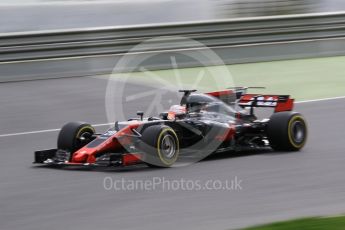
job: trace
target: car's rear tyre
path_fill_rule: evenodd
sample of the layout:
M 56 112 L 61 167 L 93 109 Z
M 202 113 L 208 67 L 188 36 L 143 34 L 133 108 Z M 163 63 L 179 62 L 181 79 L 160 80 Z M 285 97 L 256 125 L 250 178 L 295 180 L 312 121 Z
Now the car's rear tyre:
M 297 151 L 303 148 L 306 142 L 308 133 L 306 121 L 301 114 L 294 112 L 280 112 L 272 115 L 268 123 L 267 130 L 267 136 L 271 146 L 274 150 L 283 151 Z
M 64 125 L 60 131 L 58 138 L 57 145 L 58 149 L 60 149 L 68 151 L 72 153 L 76 151 L 84 146 L 92 140 L 92 137 L 95 133 L 95 129 L 89 124 L 82 122 L 70 122 L 65 125 Z
M 178 137 L 174 130 L 168 126 L 162 125 L 155 125 L 147 128 L 143 131 L 142 136 L 142 140 L 139 147 L 145 154 L 144 160 L 147 165 L 151 167 L 171 167 L 175 163 L 178 158 L 179 154 L 179 142 Z

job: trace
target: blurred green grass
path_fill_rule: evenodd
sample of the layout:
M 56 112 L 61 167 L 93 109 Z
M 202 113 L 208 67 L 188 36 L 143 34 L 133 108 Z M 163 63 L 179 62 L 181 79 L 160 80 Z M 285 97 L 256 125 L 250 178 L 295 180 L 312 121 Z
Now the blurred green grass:
M 246 230 L 344 230 L 345 228 L 345 216 L 341 216 L 337 217 L 329 217 L 325 218 L 321 217 L 307 218 L 289 221 L 273 223 L 271 224 L 254 227 L 243 229 Z
M 211 90 L 235 86 L 265 86 L 266 90 L 253 90 L 253 92 L 283 94 L 289 94 L 298 100 L 305 100 L 326 98 L 330 97 L 345 96 L 345 56 L 338 57 L 316 58 L 256 63 L 230 65 L 224 66 L 217 66 L 177 69 L 179 70 L 161 70 L 145 72 L 136 72 L 124 74 L 113 74 L 112 77 L 121 77 L 126 76 L 131 80 L 145 84 L 153 85 L 155 81 L 152 79 L 152 75 L 173 85 L 176 85 L 176 74 L 178 74 L 184 88 L 190 87 L 197 79 L 202 70 L 205 76 L 198 86 Z M 215 88 L 215 80 L 219 84 Z

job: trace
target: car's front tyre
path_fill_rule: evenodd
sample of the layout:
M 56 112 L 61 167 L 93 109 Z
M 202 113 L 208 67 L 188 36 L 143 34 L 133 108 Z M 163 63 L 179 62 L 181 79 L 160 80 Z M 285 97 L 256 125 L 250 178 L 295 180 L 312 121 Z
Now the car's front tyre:
M 177 161 L 180 151 L 179 146 L 179 142 L 178 137 L 174 130 L 171 127 L 163 125 L 155 125 L 147 128 L 143 131 L 140 146 L 139 148 L 143 151 L 145 155 L 144 160 L 148 166 L 153 167 L 170 167 Z
M 95 133 L 95 129 L 89 124 L 82 122 L 70 122 L 65 125 L 64 125 L 60 131 L 58 138 L 57 145 L 58 149 L 65 150 L 72 153 L 76 151 L 84 146 L 92 140 L 92 137 Z

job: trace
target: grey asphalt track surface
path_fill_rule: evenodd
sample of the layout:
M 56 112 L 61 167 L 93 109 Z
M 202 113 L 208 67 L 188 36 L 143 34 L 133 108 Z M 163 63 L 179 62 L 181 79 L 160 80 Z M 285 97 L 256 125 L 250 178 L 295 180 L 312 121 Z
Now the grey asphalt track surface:
M 308 143 L 303 151 L 295 153 L 280 153 L 266 152 L 223 157 L 215 157 L 187 167 L 166 169 L 151 169 L 144 167 L 137 167 L 119 170 L 83 170 L 71 169 L 65 170 L 31 166 L 34 150 L 55 147 L 58 132 L 50 132 L 27 135 L 9 136 L 0 136 L 0 229 L 8 230 L 73 229 L 105 229 L 163 229 L 167 230 L 186 229 L 229 229 L 267 222 L 304 216 L 327 215 L 345 213 L 345 149 L 344 145 L 345 115 L 344 99 L 298 104 L 295 109 L 304 114 L 309 124 L 310 134 Z M 33 81 L 0 84 L 0 135 L 4 134 L 58 128 L 68 121 L 83 120 L 93 123 L 106 123 L 104 98 L 105 80 L 93 78 L 71 78 L 64 79 Z M 241 181 L 242 190 L 232 191 L 164 191 L 160 190 L 148 191 L 124 191 L 106 190 L 103 186 L 104 177 L 110 177 L 114 180 L 151 180 L 156 177 L 168 180 L 230 180 L 237 176 Z M 144 105 L 141 101 L 130 105 L 129 113 Z M 128 90 L 135 92 L 142 87 L 135 85 L 130 85 Z

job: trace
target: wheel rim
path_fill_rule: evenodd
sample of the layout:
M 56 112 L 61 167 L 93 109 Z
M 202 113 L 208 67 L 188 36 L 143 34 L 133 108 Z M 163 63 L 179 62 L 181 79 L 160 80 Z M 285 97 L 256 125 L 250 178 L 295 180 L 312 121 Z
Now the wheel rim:
M 92 137 L 92 133 L 87 131 L 83 132 L 76 138 L 76 146 L 79 148 L 83 146 L 89 142 L 90 140 L 91 135 Z
M 173 136 L 169 134 L 168 134 L 164 136 L 161 142 L 161 152 L 164 156 L 165 157 L 169 159 L 173 158 L 176 152 L 176 142 Z
M 304 139 L 305 139 L 305 135 L 306 131 L 304 123 L 301 121 L 295 121 L 292 125 L 291 130 L 292 128 L 292 137 L 295 143 L 299 143 L 297 144 L 303 143 Z

